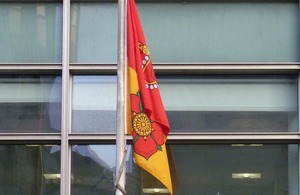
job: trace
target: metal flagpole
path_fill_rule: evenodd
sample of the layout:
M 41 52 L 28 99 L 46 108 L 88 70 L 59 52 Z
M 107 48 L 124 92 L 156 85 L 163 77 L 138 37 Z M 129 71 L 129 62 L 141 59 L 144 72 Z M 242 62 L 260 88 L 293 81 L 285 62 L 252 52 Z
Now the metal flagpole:
M 117 86 L 117 125 L 116 146 L 117 150 L 116 155 L 116 164 L 115 187 L 115 195 L 122 195 L 126 194 L 125 189 L 126 172 L 125 167 L 126 167 L 125 163 L 126 145 L 125 135 L 126 129 L 126 113 L 127 107 L 126 109 L 127 103 L 127 68 L 126 63 L 127 59 L 126 44 L 126 0 L 118 0 L 118 4 L 119 6 L 118 11 L 119 15 L 118 24 L 118 58 L 117 75 L 118 79 Z

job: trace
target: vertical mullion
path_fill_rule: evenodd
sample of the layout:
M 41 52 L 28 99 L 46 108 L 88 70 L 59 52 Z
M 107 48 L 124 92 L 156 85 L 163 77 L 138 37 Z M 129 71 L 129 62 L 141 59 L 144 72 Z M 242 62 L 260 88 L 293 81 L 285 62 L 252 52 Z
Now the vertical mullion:
M 62 54 L 62 115 L 61 142 L 61 181 L 60 194 L 65 195 L 70 195 L 71 189 L 70 190 L 71 181 L 70 177 L 71 169 L 71 147 L 69 144 L 69 137 L 68 137 L 70 129 L 70 83 L 69 60 L 69 56 L 70 24 L 70 0 L 63 0 L 63 17 Z
M 298 133 L 299 135 L 300 130 L 299 132 L 300 120 L 300 72 L 298 72 L 297 91 L 297 103 L 298 119 L 298 128 L 297 126 Z M 298 141 L 298 195 L 300 195 L 299 188 L 300 190 L 300 146 Z
M 298 124 L 298 133 L 299 135 L 300 127 L 300 72 L 298 72 L 297 89 L 297 108 L 298 114 L 297 118 Z M 297 169 L 298 173 L 298 195 L 300 195 L 300 188 L 299 190 L 300 186 L 300 147 L 298 142 L 298 171 Z M 300 0 L 299 1 L 300 3 Z
M 298 82 L 297 89 L 297 95 L 298 95 L 297 99 L 297 103 L 298 119 L 298 135 L 300 132 L 299 128 L 300 126 L 300 73 L 298 70 L 298 79 L 297 84 Z M 298 195 L 300 195 L 300 146 L 298 141 Z M 300 0 L 298 0 L 298 23 L 300 26 Z M 300 46 L 300 41 L 298 41 L 298 46 Z M 298 30 L 299 32 L 299 29 Z

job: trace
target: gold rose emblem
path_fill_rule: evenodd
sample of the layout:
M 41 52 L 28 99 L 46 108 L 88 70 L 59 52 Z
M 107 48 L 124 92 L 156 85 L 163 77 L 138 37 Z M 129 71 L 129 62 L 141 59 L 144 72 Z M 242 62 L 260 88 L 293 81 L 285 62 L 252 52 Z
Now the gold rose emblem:
M 144 113 L 143 112 L 137 113 L 134 112 L 133 115 L 134 115 L 133 122 L 133 128 L 136 133 L 140 136 L 141 136 L 145 139 L 147 139 L 147 135 L 148 137 L 152 132 L 154 129 L 152 127 L 151 122 L 147 115 Z

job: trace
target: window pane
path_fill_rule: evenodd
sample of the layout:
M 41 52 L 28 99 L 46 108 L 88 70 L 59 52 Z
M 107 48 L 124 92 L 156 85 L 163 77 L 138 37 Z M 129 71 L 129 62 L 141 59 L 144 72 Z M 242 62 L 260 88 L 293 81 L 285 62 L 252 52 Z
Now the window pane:
M 118 7 L 117 3 L 98 3 L 95 2 L 91 3 L 71 3 L 71 56 L 70 60 L 74 63 L 117 63 L 117 55 L 118 11 Z
M 62 42 L 62 3 L 1 3 L 0 10 L 0 24 L 1 28 L 0 33 L 0 63 L 56 63 L 61 62 Z
M 236 145 L 170 145 L 168 149 L 169 161 L 173 185 L 173 189 L 176 195 L 191 194 L 231 195 L 275 195 L 298 194 L 298 178 L 299 174 L 298 161 L 298 145 L 294 144 L 280 144 L 276 145 L 258 144 L 240 144 Z M 151 194 L 158 189 L 162 192 L 166 188 L 148 174 L 138 169 L 134 163 L 128 164 L 132 167 L 127 167 L 127 180 L 126 184 L 130 184 L 126 188 L 128 194 Z
M 117 86 L 117 80 L 116 76 L 106 76 L 102 75 L 96 76 L 73 76 L 73 95 L 72 118 L 72 132 L 116 132 L 116 120 Z
M 168 115 L 172 131 L 262 131 L 283 132 L 290 131 L 294 132 L 298 130 L 297 109 L 297 77 L 292 75 L 287 76 L 279 75 L 224 75 L 214 76 L 171 76 L 161 77 L 159 82 L 163 101 Z
M 31 132 L 42 133 L 55 133 L 60 132 L 61 126 L 61 77 L 53 75 L 1 75 L 0 78 L 0 121 L 0 132 L 9 132 L 7 133 L 16 132 L 27 133 Z
M 60 195 L 60 146 L 31 145 L 0 145 L 0 187 L 2 195 L 14 195 L 18 194 L 31 195 L 35 194 L 48 195 Z
M 298 1 L 276 1 L 240 1 L 236 0 L 230 1 L 225 0 L 221 1 L 217 0 L 209 1 L 199 0 L 197 1 L 184 1 L 185 3 L 144 3 L 138 3 L 139 12 L 151 54 L 154 63 L 157 62 L 299 62 L 299 26 Z
M 116 162 L 116 149 L 115 145 L 74 145 L 72 148 L 72 166 L 71 170 L 72 174 L 72 182 L 71 187 L 72 195 L 80 195 L 84 194 L 93 195 L 109 195 L 114 194 L 114 186 L 113 175 L 115 170 Z

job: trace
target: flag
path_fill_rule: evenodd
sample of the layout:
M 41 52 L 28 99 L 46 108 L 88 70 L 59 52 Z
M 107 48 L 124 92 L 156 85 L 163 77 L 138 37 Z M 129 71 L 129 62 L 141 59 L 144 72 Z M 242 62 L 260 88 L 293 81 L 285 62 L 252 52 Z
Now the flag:
M 163 184 L 165 185 L 172 195 L 172 185 L 166 148 L 165 144 L 167 136 L 170 130 L 168 121 L 160 95 L 148 48 L 146 42 L 136 7 L 134 0 L 128 0 L 127 7 L 127 40 L 128 74 L 128 88 L 130 105 L 128 115 L 130 119 L 129 122 L 129 132 L 132 133 L 134 154 L 135 162 L 142 168 L 147 171 L 159 180 Z

